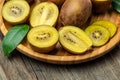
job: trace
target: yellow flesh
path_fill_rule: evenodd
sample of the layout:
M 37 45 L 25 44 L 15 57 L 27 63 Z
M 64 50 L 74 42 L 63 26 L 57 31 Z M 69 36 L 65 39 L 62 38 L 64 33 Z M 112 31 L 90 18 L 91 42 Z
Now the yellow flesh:
M 28 16 L 30 9 L 30 7 L 26 1 L 19 0 L 21 1 L 10 1 L 6 3 L 3 7 L 2 12 L 2 16 L 3 14 L 4 19 L 10 22 L 14 22 L 13 23 L 22 21 Z M 16 6 L 21 9 L 21 13 L 20 10 L 13 8 L 10 7 L 14 7 L 12 6 L 16 7 Z M 16 12 L 17 14 L 16 16 L 12 11 Z M 10 8 L 11 8 L 11 9 L 10 10 Z
M 40 25 L 47 25 L 54 26 L 57 20 L 59 11 L 58 10 L 57 6 L 55 4 L 48 2 L 43 2 L 45 3 L 41 3 L 34 8 L 31 14 L 30 19 L 30 23 L 32 27 L 34 27 Z
M 28 40 L 33 45 L 40 48 L 46 48 L 47 47 L 53 46 L 58 41 L 58 33 L 56 29 L 54 29 L 54 27 L 49 27 L 49 26 L 41 26 L 41 27 L 35 27 L 35 28 L 32 28 L 28 34 L 27 38 L 28 38 Z M 50 37 L 48 37 L 48 35 L 41 35 L 45 33 L 49 33 L 50 34 Z M 41 38 L 47 37 L 47 38 L 44 39 L 40 39 Z M 39 37 L 37 38 L 37 37 Z M 38 39 L 39 38 L 39 39 Z
M 92 26 L 88 26 L 85 30 L 85 31 L 91 39 L 93 42 L 93 46 L 102 46 L 103 45 L 109 40 L 110 36 L 110 32 L 105 28 L 101 26 L 95 25 L 90 25 Z M 97 31 L 99 32 L 96 32 Z M 99 33 L 100 32 L 102 33 Z M 93 35 L 93 33 L 94 33 L 94 34 Z M 96 36 L 96 37 L 95 38 L 95 36 Z
M 111 37 L 114 36 L 115 32 L 116 34 L 117 29 L 116 25 L 109 21 L 105 20 L 100 20 L 93 22 L 93 24 L 102 26 L 106 28 L 110 31 Z
M 64 27 L 60 32 L 60 40 L 61 44 L 64 44 L 62 45 L 70 51 L 74 53 L 80 53 L 84 52 L 89 49 L 92 45 L 92 40 L 91 42 L 90 38 L 85 34 L 86 33 L 81 30 L 75 27 L 69 26 L 68 27 Z M 74 42 L 72 42 L 67 39 L 70 39 Z M 66 34 L 66 37 L 63 36 Z

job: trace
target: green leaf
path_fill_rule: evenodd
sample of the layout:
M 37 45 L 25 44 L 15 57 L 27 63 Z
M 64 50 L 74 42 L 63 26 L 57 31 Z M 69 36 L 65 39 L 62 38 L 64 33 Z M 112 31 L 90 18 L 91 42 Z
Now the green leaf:
M 118 12 L 120 13 L 120 0 L 112 0 L 112 5 L 113 9 L 114 9 Z
M 20 25 L 13 26 L 8 32 L 3 39 L 2 44 L 2 49 L 4 53 L 5 56 L 8 56 L 18 45 L 23 39 L 29 30 L 29 25 L 25 24 L 18 24 Z

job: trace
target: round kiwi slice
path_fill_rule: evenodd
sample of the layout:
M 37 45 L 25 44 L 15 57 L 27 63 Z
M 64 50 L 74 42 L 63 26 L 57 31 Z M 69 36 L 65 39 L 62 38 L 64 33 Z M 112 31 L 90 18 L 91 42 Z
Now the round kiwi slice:
M 2 9 L 2 15 L 5 20 L 11 23 L 16 24 L 22 23 L 26 21 L 28 17 L 30 11 L 30 7 L 28 3 L 24 0 L 9 0 L 11 1 L 7 1 L 4 5 Z
M 64 49 L 65 49 L 71 53 L 76 54 L 81 54 L 90 49 L 92 45 L 92 41 L 91 40 L 83 30 L 77 27 L 73 26 L 66 26 L 62 27 L 59 31 L 59 40 Z
M 46 25 L 55 26 L 58 16 L 59 12 L 57 5 L 53 4 L 55 3 L 49 2 L 41 2 L 41 3 L 35 6 L 32 11 L 30 17 L 30 25 L 33 27 L 40 25 Z
M 42 26 L 38 26 L 33 28 L 28 32 L 27 39 L 33 49 L 34 50 L 40 52 L 48 52 L 54 49 L 56 44 L 58 41 L 58 36 L 59 38 L 58 31 L 53 27 L 45 25 L 40 25 Z
M 88 26 L 85 30 L 85 31 L 87 34 L 91 39 L 93 43 L 93 46 L 101 46 L 108 42 L 108 41 L 110 37 L 110 31 L 109 33 L 108 29 L 105 28 L 105 27 L 97 25 L 92 25 Z
M 106 28 L 110 31 L 111 37 L 113 37 L 117 30 L 117 28 L 115 24 L 110 21 L 106 20 L 98 20 L 92 23 L 95 25 L 99 25 L 102 26 Z

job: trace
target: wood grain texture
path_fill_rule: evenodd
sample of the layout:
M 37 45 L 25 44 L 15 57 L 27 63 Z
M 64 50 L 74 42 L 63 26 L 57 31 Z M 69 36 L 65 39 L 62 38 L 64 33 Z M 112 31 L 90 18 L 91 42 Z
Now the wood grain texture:
M 16 50 L 15 49 L 10 57 L 7 57 L 3 56 L 3 52 L 1 50 L 2 50 L 0 45 L 0 49 L 0 80 L 119 80 L 120 78 L 119 74 L 120 72 L 120 54 L 120 44 L 119 44 L 107 54 L 103 56 L 92 61 L 91 61 L 84 63 L 73 65 L 56 65 L 44 63 L 40 61 L 38 61 L 34 59 L 32 59 L 22 54 Z M 2 38 L 3 38 L 1 32 L 0 34 L 0 42 Z M 0 44 L 1 46 L 1 41 Z
M 106 55 L 102 56 L 101 57 L 94 60 L 79 64 L 73 65 L 55 65 L 46 63 L 39 61 L 36 60 L 28 57 L 24 55 L 20 52 L 16 50 L 13 51 L 11 56 L 10 57 L 6 57 L 4 56 L 2 51 L 1 42 L 3 38 L 3 36 L 1 32 L 0 33 L 0 80 L 119 80 L 120 78 L 120 44 L 116 45 L 111 51 L 109 51 Z M 111 20 L 113 18 L 110 18 L 111 21 L 115 22 L 119 25 L 120 25 L 118 21 L 117 23 L 116 20 L 117 19 Z M 99 19 L 102 17 L 94 17 L 94 19 Z M 2 4 L 4 0 L 0 0 L 0 4 Z M 108 15 L 103 18 L 106 18 L 112 15 Z M 3 26 L 5 24 L 1 23 L 0 24 L 0 26 Z M 0 19 L 0 22 L 2 21 L 1 17 Z M 115 16 L 117 15 L 113 15 L 111 16 Z M 1 10 L 1 6 L 0 8 Z
M 111 38 L 109 42 L 106 45 L 96 48 L 97 47 L 93 48 L 91 49 L 93 50 L 85 52 L 83 55 L 72 55 L 63 49 L 59 43 L 58 43 L 56 47 L 53 51 L 48 54 L 42 53 L 40 53 L 33 51 L 26 39 L 20 44 L 17 46 L 17 50 L 24 54 L 25 55 L 26 55 L 37 60 L 38 60 L 50 63 L 59 64 L 73 64 L 85 62 L 91 60 L 92 60 L 101 56 L 107 53 L 111 50 L 119 43 L 120 39 L 120 13 L 119 15 L 116 11 L 115 13 L 112 9 L 110 11 L 105 13 L 105 14 L 96 15 L 92 15 L 88 23 L 90 24 L 91 23 L 96 20 L 105 19 L 103 20 L 108 20 L 116 24 L 117 28 L 118 28 L 117 32 L 114 37 Z M 1 22 L 0 21 L 1 25 L 0 23 L 1 27 L 1 31 L 3 34 L 4 36 L 7 32 L 13 25 L 10 24 L 5 21 L 3 21 L 3 19 L 0 20 Z M 0 6 L 2 6 L 4 2 L 4 1 L 5 0 L 1 1 L 1 5 Z M 1 16 L 3 15 L 0 15 L 1 19 L 2 17 Z

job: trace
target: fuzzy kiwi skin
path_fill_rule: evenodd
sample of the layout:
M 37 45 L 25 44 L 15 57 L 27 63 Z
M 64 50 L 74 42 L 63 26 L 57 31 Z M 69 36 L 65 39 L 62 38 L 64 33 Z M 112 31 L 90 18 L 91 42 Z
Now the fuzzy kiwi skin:
M 100 14 L 98 13 L 103 13 L 107 12 L 111 5 L 112 1 L 113 0 L 90 0 L 92 1 L 93 9 L 93 13 Z
M 58 21 L 58 26 L 70 25 L 79 27 L 84 24 L 85 24 L 89 17 L 90 17 L 92 10 L 92 5 L 91 0 L 66 0 L 62 6 L 60 12 L 60 13 Z

